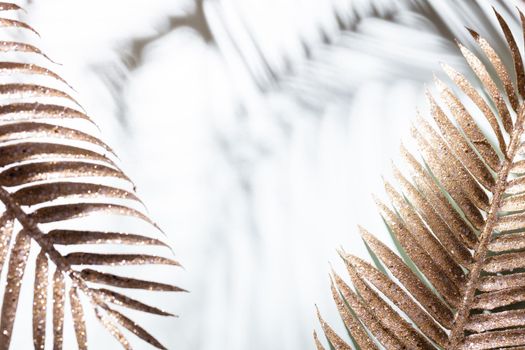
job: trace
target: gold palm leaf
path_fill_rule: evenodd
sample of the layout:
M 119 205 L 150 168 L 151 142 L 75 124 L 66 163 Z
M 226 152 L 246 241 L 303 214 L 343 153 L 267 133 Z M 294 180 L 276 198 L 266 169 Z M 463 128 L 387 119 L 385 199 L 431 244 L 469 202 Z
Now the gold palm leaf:
M 155 237 L 161 232 L 145 213 L 142 203 L 135 195 L 134 185 L 118 166 L 116 157 L 108 146 L 96 137 L 81 130 L 80 125 L 93 127 L 93 123 L 67 91 L 69 87 L 59 76 L 50 70 L 32 62 L 38 59 L 51 62 L 38 48 L 28 43 L 13 41 L 0 41 L 0 55 L 13 55 L 30 62 L 0 62 L 0 77 L 5 80 L 21 74 L 34 80 L 50 79 L 58 88 L 32 83 L 1 82 L 0 87 L 0 175 L 0 271 L 7 269 L 7 282 L 0 299 L 2 303 L 0 318 L 0 350 L 10 349 L 16 316 L 20 313 L 18 306 L 23 277 L 30 262 L 35 264 L 32 318 L 33 341 L 35 349 L 45 349 L 46 337 L 52 337 L 53 349 L 62 349 L 65 323 L 71 317 L 79 349 L 87 349 L 86 313 L 91 312 L 125 349 L 132 348 L 123 330 L 130 332 L 157 348 L 164 349 L 163 344 L 119 310 L 136 310 L 165 317 L 171 314 L 129 296 L 131 290 L 162 291 L 183 291 L 174 285 L 128 277 L 108 272 L 109 267 L 121 269 L 125 265 L 178 265 L 166 243 Z M 6 31 L 36 33 L 28 24 L 6 16 L 21 9 L 16 4 L 0 3 L 0 9 L 6 18 L 0 18 L 0 25 Z M 128 230 L 98 229 L 92 219 L 109 227 L 111 222 L 102 214 L 135 220 L 133 227 L 148 227 L 139 233 Z M 145 253 L 148 245 L 155 249 L 166 256 Z M 116 245 L 110 252 L 98 250 Z M 52 334 L 46 334 L 46 328 L 52 329 Z M 45 326 L 52 317 L 52 326 Z
M 439 100 L 428 93 L 431 120 L 419 117 L 411 131 L 421 155 L 420 161 L 402 145 L 401 150 L 409 176 L 395 167 L 393 172 L 401 192 L 385 181 L 385 188 L 391 202 L 391 207 L 378 200 L 378 207 L 385 222 L 400 248 L 402 258 L 361 227 L 361 235 L 377 263 L 377 268 L 355 256 L 340 252 L 352 281 L 353 289 L 336 273 L 332 272 L 332 293 L 340 315 L 356 347 L 363 349 L 525 349 L 525 103 L 525 74 L 523 60 L 515 38 L 504 19 L 495 11 L 514 63 L 510 70 L 504 64 L 502 58 L 507 52 L 496 52 L 487 41 L 471 30 L 482 54 L 477 56 L 459 43 L 462 54 L 481 83 L 479 88 L 450 66 L 444 65 L 444 71 L 456 87 L 451 87 L 436 78 Z M 336 349 L 352 349 L 350 345 L 319 316 L 322 328 L 331 346 Z M 486 118 L 485 129 L 477 123 L 471 113 L 475 109 Z M 473 103 L 468 107 L 460 101 L 464 95 Z M 318 337 L 314 334 L 317 349 L 324 349 Z M 520 12 L 523 33 L 525 33 L 525 17 Z M 452 89 L 462 91 L 457 96 Z

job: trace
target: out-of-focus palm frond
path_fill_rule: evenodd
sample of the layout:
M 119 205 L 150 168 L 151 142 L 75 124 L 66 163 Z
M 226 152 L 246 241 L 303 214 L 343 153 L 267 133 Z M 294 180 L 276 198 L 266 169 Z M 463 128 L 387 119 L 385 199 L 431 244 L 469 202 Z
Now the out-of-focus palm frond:
M 233 74 L 249 78 L 259 91 L 277 93 L 287 95 L 318 111 L 329 102 L 348 101 L 364 81 L 406 79 L 427 81 L 438 66 L 439 61 L 461 64 L 460 56 L 454 44 L 456 38 L 466 43 L 473 43 L 464 26 L 483 28 L 481 34 L 493 40 L 496 50 L 504 47 L 503 37 L 496 29 L 497 24 L 490 16 L 490 2 L 447 2 L 436 0 L 360 1 L 323 3 L 323 6 L 297 3 L 288 19 L 297 17 L 297 23 L 272 23 L 272 31 L 265 25 L 278 10 L 269 4 L 266 12 L 259 14 L 265 20 L 251 21 L 255 13 L 247 11 L 240 2 L 211 0 L 205 3 L 206 14 L 215 39 L 230 66 Z M 507 1 L 493 1 L 494 6 L 508 18 L 510 27 L 515 28 L 518 22 Z M 308 18 L 311 22 L 303 26 L 300 18 Z M 420 50 L 423 45 L 429 50 Z

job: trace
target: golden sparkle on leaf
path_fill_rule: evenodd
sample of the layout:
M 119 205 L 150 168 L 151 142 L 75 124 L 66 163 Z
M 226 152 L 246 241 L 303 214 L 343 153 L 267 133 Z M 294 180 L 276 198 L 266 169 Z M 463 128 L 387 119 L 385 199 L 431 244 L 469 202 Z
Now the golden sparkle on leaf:
M 32 338 L 35 349 L 45 349 L 46 339 L 52 339 L 53 349 L 63 349 L 67 319 L 72 319 L 78 349 L 88 349 L 89 330 L 84 314 L 91 312 L 125 349 L 132 349 L 123 328 L 160 350 L 165 348 L 155 337 L 124 313 L 129 309 L 161 316 L 174 316 L 167 312 L 126 295 L 132 290 L 180 292 L 184 290 L 174 285 L 124 276 L 97 270 L 96 267 L 131 265 L 160 265 L 179 266 L 166 242 L 145 233 L 121 230 L 93 228 L 89 222 L 80 228 L 77 221 L 106 214 L 137 219 L 159 234 L 159 229 L 144 211 L 144 205 L 135 193 L 134 185 L 115 163 L 117 159 L 110 147 L 97 137 L 76 128 L 67 126 L 67 122 L 82 122 L 95 125 L 71 95 L 55 85 L 71 90 L 70 86 L 58 75 L 48 68 L 36 64 L 38 58 L 50 64 L 55 65 L 40 49 L 27 43 L 14 41 L 0 41 L 0 55 L 16 52 L 25 62 L 0 61 L 0 76 L 7 77 L 18 74 L 53 82 L 53 87 L 40 84 L 11 82 L 0 84 L 0 98 L 4 99 L 0 107 L 0 204 L 0 271 L 7 268 L 7 283 L 0 295 L 2 299 L 0 317 L 0 350 L 10 350 L 24 274 L 32 273 L 25 268 L 34 258 Z M 145 246 L 153 246 L 164 250 L 169 257 L 113 249 L 109 252 L 83 251 L 83 247 L 103 247 L 108 244 L 135 247 L 143 250 Z M 24 22 L 7 18 L 0 18 L 2 30 L 28 31 L 32 36 L 37 32 Z M 17 11 L 21 8 L 15 4 L 0 2 L 0 11 Z M 51 314 L 52 324 L 46 329 L 47 314 Z M 72 248 L 66 253 L 60 252 L 63 247 Z M 48 225 L 57 224 L 61 226 L 47 229 Z M 78 225 L 69 228 L 74 219 Z
M 525 72 L 521 53 L 513 34 L 500 14 L 495 12 L 514 62 L 513 67 L 504 66 L 501 56 L 506 54 L 493 49 L 490 43 L 473 30 L 469 30 L 483 55 L 479 57 L 460 43 L 459 49 L 480 83 L 470 81 L 447 64 L 443 69 L 455 86 L 451 87 L 435 77 L 439 99 L 428 92 L 431 119 L 418 118 L 411 130 L 421 155 L 421 162 L 403 146 L 401 152 L 410 174 L 406 176 L 394 165 L 394 175 L 401 191 L 385 181 L 385 188 L 391 203 L 377 202 L 381 215 L 402 250 L 401 258 L 364 229 L 360 228 L 361 236 L 379 264 L 378 268 L 357 257 L 340 252 L 352 281 L 353 289 L 333 271 L 332 294 L 340 315 L 354 342 L 360 349 L 378 349 L 380 345 L 387 349 L 466 349 L 475 350 L 525 347 L 525 146 L 524 138 L 525 108 Z M 498 143 L 493 146 L 454 90 L 461 90 L 485 118 Z M 336 349 L 352 348 L 319 316 L 322 328 L 330 344 Z M 522 24 L 522 38 L 525 31 L 525 16 L 520 13 Z M 314 338 L 318 349 L 324 348 L 315 333 Z

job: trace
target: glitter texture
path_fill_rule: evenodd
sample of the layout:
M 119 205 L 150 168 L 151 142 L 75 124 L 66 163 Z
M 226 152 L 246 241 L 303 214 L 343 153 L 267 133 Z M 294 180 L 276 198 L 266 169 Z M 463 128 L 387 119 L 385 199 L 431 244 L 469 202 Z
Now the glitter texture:
M 470 51 L 462 45 L 459 44 L 460 49 L 467 62 L 482 82 L 487 92 L 488 92 L 497 108 L 499 116 L 502 120 L 504 128 L 508 133 L 512 133 L 512 122 L 508 108 L 498 88 L 490 76 L 482 62 Z
M 371 253 L 384 272 L 359 258 L 339 252 L 347 267 L 355 292 L 333 271 L 332 295 L 342 319 L 357 344 L 364 349 L 377 349 L 376 341 L 387 349 L 472 349 L 525 348 L 525 181 L 524 138 L 525 108 L 525 74 L 522 58 L 512 33 L 501 16 L 496 14 L 514 61 L 513 72 L 506 67 L 499 55 L 488 42 L 471 29 L 470 32 L 485 57 L 479 57 L 458 42 L 463 57 L 481 82 L 482 94 L 462 75 L 449 66 L 442 65 L 448 76 L 477 106 L 496 135 L 499 149 L 493 146 L 460 100 L 444 82 L 435 79 L 440 101 L 427 92 L 432 123 L 419 115 L 411 130 L 422 157 L 414 157 L 405 147 L 401 147 L 402 156 L 408 166 L 410 180 L 394 166 L 394 177 L 400 186 L 401 192 L 385 180 L 385 189 L 392 206 L 377 200 L 377 205 L 384 221 L 400 249 L 400 257 L 361 227 L 361 234 Z M 336 349 L 345 349 L 349 346 L 319 317 L 323 329 L 328 339 Z M 490 72 L 494 72 L 501 84 L 499 88 Z M 523 29 L 525 33 L 525 17 L 520 13 Z M 317 347 L 322 347 L 318 337 L 314 336 Z M 490 105 L 494 106 L 497 113 L 492 112 Z M 517 76 L 517 86 L 512 80 Z M 487 60 L 491 67 L 483 65 Z
M 48 260 L 44 251 L 41 251 L 38 256 L 36 262 L 36 270 L 34 284 L 33 309 L 33 338 L 35 349 L 41 350 L 45 348 L 46 322 L 47 304 L 48 278 Z
M 506 153 L 506 143 L 503 137 L 503 135 L 497 119 L 488 104 L 479 94 L 476 90 L 470 83 L 463 75 L 456 71 L 451 67 L 447 65 L 443 65 L 444 70 L 450 78 L 476 105 L 481 111 L 489 123 L 492 129 L 495 133 L 497 137 L 499 145 L 503 153 Z
M 20 140 L 31 138 L 40 138 L 53 137 L 53 138 L 88 142 L 101 147 L 107 151 L 112 152 L 111 148 L 97 138 L 77 130 L 57 125 L 47 124 L 35 122 L 29 122 L 23 123 L 0 125 L 0 142 Z
M 493 171 L 498 171 L 500 166 L 500 159 L 496 152 L 479 127 L 458 98 L 453 93 L 445 84 L 435 77 L 436 86 L 440 92 L 441 99 L 445 104 L 450 112 L 456 120 L 464 133 L 475 146 L 477 150 L 483 159 L 490 167 Z M 466 147 L 466 141 L 457 132 L 453 139 L 459 140 L 464 147 Z M 453 130 L 450 122 L 447 117 L 443 118 L 444 123 L 449 125 L 448 129 Z M 494 178 L 492 178 L 491 183 L 494 184 Z M 479 165 L 479 161 L 475 160 L 475 162 Z M 461 158 L 467 160 L 468 157 Z
M 56 180 L 69 178 L 88 177 L 111 177 L 130 181 L 124 174 L 112 167 L 98 164 L 76 161 L 54 161 L 52 162 L 36 162 L 12 167 L 0 173 L 0 184 L 6 186 L 16 186 L 43 180 Z
M 139 289 L 151 291 L 180 292 L 184 290 L 171 284 L 126 277 L 92 270 L 86 266 L 158 265 L 179 266 L 167 244 L 150 235 L 162 233 L 145 212 L 144 205 L 134 192 L 134 185 L 116 163 L 118 159 L 108 145 L 88 131 L 74 128 L 78 125 L 96 126 L 73 97 L 71 87 L 51 69 L 31 62 L 33 58 L 44 57 L 50 65 L 55 64 L 38 47 L 22 42 L 0 41 L 0 54 L 17 52 L 21 62 L 0 61 L 0 76 L 10 81 L 0 84 L 0 96 L 3 100 L 0 110 L 0 198 L 4 208 L 0 215 L 0 273 L 7 265 L 7 283 L 1 295 L 3 299 L 0 320 L 0 350 L 9 350 L 17 313 L 23 276 L 32 272 L 25 270 L 29 260 L 35 259 L 32 308 L 32 336 L 35 349 L 45 349 L 47 341 L 55 350 L 63 347 L 66 330 L 72 328 L 65 323 L 72 318 L 78 349 L 88 350 L 87 335 L 89 326 L 85 321 L 86 308 L 90 309 L 105 328 L 127 349 L 132 348 L 121 329 L 126 329 L 158 349 L 166 349 L 156 338 L 125 314 L 128 309 L 163 316 L 174 316 L 171 313 L 126 296 L 127 289 Z M 138 219 L 149 228 L 149 232 L 121 232 L 113 228 L 92 228 L 93 222 L 87 219 L 102 215 L 109 215 Z M 120 253 L 113 246 L 110 254 L 104 251 L 104 245 L 131 245 L 137 249 L 147 246 L 155 246 L 169 257 L 138 253 Z M 0 26 L 6 31 L 13 28 L 36 33 L 34 29 L 23 22 L 0 17 Z M 31 83 L 20 83 L 15 80 L 15 75 L 22 75 L 42 81 L 53 81 L 59 88 Z M 21 10 L 16 4 L 0 2 L 0 11 Z M 46 315 L 52 314 L 52 334 L 46 334 Z M 31 244 L 39 248 L 35 258 L 30 253 Z M 68 255 L 59 252 L 59 246 L 69 246 Z M 57 223 L 61 225 L 44 230 L 41 224 L 53 225 Z M 89 253 L 81 251 L 87 244 L 92 245 Z M 113 309 L 112 305 L 120 306 L 119 312 Z M 69 228 L 72 218 L 77 224 Z M 119 292 L 113 291 L 111 287 L 120 287 Z M 101 252 L 93 252 L 93 245 Z

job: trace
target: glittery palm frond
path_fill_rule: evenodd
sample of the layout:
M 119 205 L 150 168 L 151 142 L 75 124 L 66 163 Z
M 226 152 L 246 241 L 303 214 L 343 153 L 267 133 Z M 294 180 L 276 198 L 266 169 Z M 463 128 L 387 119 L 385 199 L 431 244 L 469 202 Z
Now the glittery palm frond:
M 359 257 L 340 252 L 352 281 L 353 289 L 336 273 L 332 272 L 332 294 L 341 317 L 353 341 L 347 343 L 319 316 L 322 328 L 331 346 L 336 349 L 351 349 L 350 343 L 362 349 L 470 349 L 523 348 L 525 344 L 525 154 L 524 130 L 525 114 L 525 75 L 523 59 L 517 43 L 521 42 L 510 30 L 504 19 L 496 11 L 496 15 L 509 49 L 497 53 L 486 40 L 470 29 L 481 53 L 478 57 L 463 45 L 458 44 L 466 61 L 481 83 L 468 81 L 466 77 L 446 64 L 443 70 L 451 81 L 448 85 L 436 78 L 437 97 L 428 92 L 431 119 L 418 118 L 411 131 L 420 153 L 421 159 L 402 145 L 401 150 L 405 167 L 395 167 L 393 172 L 400 191 L 385 180 L 385 188 L 392 206 L 377 201 L 380 213 L 400 248 L 400 255 L 396 254 L 366 230 L 360 228 L 361 235 L 377 263 L 377 268 Z M 513 63 L 508 68 L 503 62 L 510 53 Z M 314 335 L 318 350 L 323 348 L 321 341 Z M 475 119 L 473 109 L 486 120 Z M 520 13 L 523 29 L 525 33 L 525 17 Z
M 0 349 L 10 349 L 13 333 L 21 336 L 28 331 L 20 324 L 21 330 L 16 333 L 15 320 L 22 311 L 18 308 L 22 286 L 33 283 L 32 334 L 35 349 L 45 349 L 47 337 L 52 339 L 53 348 L 62 349 L 66 322 L 71 319 L 79 349 L 87 349 L 88 329 L 86 320 L 88 312 L 96 319 L 127 349 L 132 348 L 124 333 L 132 333 L 157 348 L 164 348 L 157 339 L 124 314 L 129 310 L 136 310 L 151 314 L 166 316 L 172 315 L 129 296 L 132 290 L 161 291 L 183 291 L 174 285 L 129 277 L 112 271 L 126 265 L 154 265 L 179 266 L 178 262 L 172 259 L 172 251 L 162 239 L 162 233 L 146 214 L 142 203 L 136 196 L 133 184 L 117 165 L 118 160 L 109 147 L 86 129 L 97 129 L 68 91 L 73 91 L 58 75 L 34 62 L 44 61 L 51 65 L 49 58 L 33 45 L 15 41 L 0 41 L 0 53 L 6 60 L 0 62 L 0 194 L 0 272 L 7 276 L 5 288 L 0 291 L 1 308 L 0 323 Z M 30 35 L 37 34 L 29 25 L 6 16 L 0 22 L 3 31 L 26 32 Z M 0 3 L 2 13 L 15 13 L 20 9 L 16 4 Z M 108 228 L 117 224 L 120 228 L 127 219 L 133 221 L 123 230 Z M 34 265 L 34 276 L 28 277 L 29 265 Z M 19 78 L 31 79 L 29 83 L 12 82 Z M 36 81 L 47 81 L 39 86 Z

